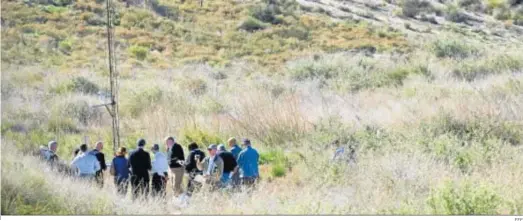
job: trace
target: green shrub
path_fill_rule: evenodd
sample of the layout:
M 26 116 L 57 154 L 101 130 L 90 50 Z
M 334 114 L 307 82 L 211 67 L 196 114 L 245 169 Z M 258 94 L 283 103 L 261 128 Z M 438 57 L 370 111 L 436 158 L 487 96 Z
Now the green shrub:
M 73 43 L 70 39 L 66 39 L 62 41 L 60 41 L 59 45 L 59 49 L 63 52 L 67 54 L 70 54 L 72 49 Z
M 155 104 L 157 104 L 163 97 L 163 92 L 161 89 L 154 87 L 155 88 L 150 88 L 143 90 L 135 92 L 135 91 L 132 92 L 132 96 L 129 97 L 132 99 L 127 99 L 122 105 L 122 111 L 129 114 L 133 117 L 137 117 L 144 111 L 150 108 L 153 108 Z
M 257 19 L 252 17 L 248 17 L 245 21 L 241 23 L 241 25 L 237 28 L 239 29 L 247 31 L 252 32 L 260 30 L 265 29 L 268 25 Z
M 199 96 L 200 96 L 206 93 L 208 88 L 207 83 L 206 81 L 200 78 L 186 78 L 180 81 L 180 86 L 183 91 L 187 91 L 194 95 Z
M 502 202 L 501 198 L 490 186 L 483 184 L 479 185 L 464 181 L 466 182 L 457 184 L 453 182 L 448 182 L 443 186 L 433 191 L 429 197 L 427 202 L 432 211 L 432 214 L 443 215 L 489 215 L 498 214 L 498 208 Z
M 459 79 L 468 81 L 472 81 L 477 79 L 488 75 L 495 74 L 507 71 L 517 72 L 523 69 L 523 61 L 521 56 L 507 55 L 502 55 L 486 60 L 476 60 L 468 62 L 461 62 L 458 66 L 454 68 L 452 72 L 453 76 Z
M 94 83 L 88 80 L 87 78 L 83 77 L 75 77 L 74 79 L 73 77 L 72 83 L 74 91 L 81 93 L 90 94 L 97 94 L 100 90 L 100 88 Z
M 85 12 L 80 15 L 80 19 L 84 21 L 86 24 L 94 26 L 100 26 L 105 24 L 105 20 L 99 15 L 95 13 L 91 12 Z
M 259 164 L 263 165 L 266 164 L 270 164 L 285 163 L 287 160 L 283 151 L 278 149 L 270 149 L 272 150 L 261 152 L 260 155 Z
M 425 13 L 434 11 L 434 8 L 430 2 L 425 0 L 404 0 L 401 5 L 402 9 L 402 13 L 404 16 L 413 18 L 422 13 Z
M 282 37 L 283 38 L 295 38 L 299 40 L 308 40 L 310 36 L 310 32 L 307 29 L 300 27 L 291 26 L 283 29 L 278 29 L 274 31 L 275 34 Z
M 98 86 L 94 83 L 83 77 L 76 77 L 70 80 L 61 82 L 57 85 L 51 88 L 50 91 L 54 93 L 61 94 L 65 94 L 73 92 L 75 92 L 87 94 L 97 94 L 100 90 Z
M 149 50 L 148 48 L 142 46 L 134 45 L 132 46 L 130 46 L 128 50 L 132 57 L 133 57 L 139 60 L 145 60 L 147 57 Z
M 513 14 L 512 21 L 513 19 L 513 24 L 516 25 L 523 26 L 523 6 L 520 6 Z
M 478 49 L 472 46 L 460 41 L 448 39 L 436 40 L 432 45 L 432 49 L 436 56 L 440 58 L 445 58 L 443 57 L 452 58 L 456 58 L 461 59 L 469 57 L 475 55 L 479 53 Z
M 511 12 L 509 7 L 505 5 L 501 6 L 503 7 L 500 7 L 493 9 L 493 15 L 496 19 L 501 20 L 507 20 L 511 19 Z
M 47 130 L 56 134 L 63 133 L 79 133 L 80 131 L 77 127 L 76 123 L 71 119 L 69 118 L 65 118 L 61 116 L 55 116 L 51 119 L 49 119 L 47 126 Z
M 149 3 L 150 4 L 152 9 L 158 14 L 164 17 L 166 17 L 175 20 L 178 18 L 179 14 L 180 13 L 178 8 L 168 5 L 166 5 L 157 0 L 150 0 Z
M 467 9 L 468 10 L 480 12 L 484 11 L 486 6 L 484 5 L 483 0 L 459 0 L 458 3 L 459 6 Z
M 59 14 L 64 12 L 68 10 L 66 7 L 62 7 L 51 5 L 46 5 L 48 6 L 44 6 L 43 9 L 46 12 L 53 14 Z
M 445 18 L 450 21 L 458 23 L 461 23 L 466 22 L 467 18 L 467 17 L 457 6 L 451 5 L 447 7 Z
M 280 164 L 274 164 L 276 165 L 272 165 L 271 169 L 271 173 L 272 177 L 281 177 L 285 176 L 286 172 L 286 169 L 284 165 Z
M 187 127 L 189 128 L 183 128 L 180 132 L 179 130 L 179 134 L 181 134 L 180 141 L 187 145 L 191 142 L 196 142 L 199 146 L 200 148 L 205 149 L 210 145 L 213 144 L 225 144 L 223 139 L 221 138 L 215 133 L 210 132 L 200 128 Z

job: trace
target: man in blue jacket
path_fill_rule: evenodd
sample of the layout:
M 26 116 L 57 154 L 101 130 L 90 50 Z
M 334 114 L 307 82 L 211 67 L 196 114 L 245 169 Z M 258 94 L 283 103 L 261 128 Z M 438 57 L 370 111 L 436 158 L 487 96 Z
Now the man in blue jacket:
M 258 164 L 259 159 L 259 155 L 257 151 L 253 147 L 252 149 L 251 143 L 249 139 L 244 139 L 243 143 L 244 149 L 239 153 L 237 162 L 240 170 L 240 177 L 243 185 L 249 187 L 253 186 L 255 182 L 259 177 Z

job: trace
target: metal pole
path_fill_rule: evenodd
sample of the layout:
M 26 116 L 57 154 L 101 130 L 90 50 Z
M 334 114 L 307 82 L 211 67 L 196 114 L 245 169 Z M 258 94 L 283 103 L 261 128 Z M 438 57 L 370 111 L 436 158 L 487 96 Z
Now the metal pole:
M 116 153 L 116 148 L 119 147 L 119 129 L 118 106 L 118 75 L 116 72 L 116 61 L 114 51 L 113 25 L 112 14 L 112 8 L 111 0 L 106 0 L 107 22 L 106 21 L 107 33 L 108 50 L 109 72 L 110 81 L 111 103 L 111 109 L 110 113 L 112 118 L 112 123 L 113 145 L 113 153 Z

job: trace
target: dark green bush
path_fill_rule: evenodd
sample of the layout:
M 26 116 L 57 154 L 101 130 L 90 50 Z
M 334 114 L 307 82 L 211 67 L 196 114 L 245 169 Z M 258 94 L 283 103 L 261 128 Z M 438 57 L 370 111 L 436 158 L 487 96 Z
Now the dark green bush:
M 139 60 L 144 60 L 147 56 L 149 51 L 150 50 L 146 47 L 135 45 L 134 45 L 130 47 L 129 48 L 128 50 L 132 57 L 133 57 Z
M 479 53 L 478 49 L 472 46 L 460 41 L 448 39 L 443 39 L 435 41 L 432 45 L 432 49 L 436 56 L 442 58 L 446 57 L 449 58 L 456 58 L 461 59 L 469 57 L 475 55 Z
M 244 20 L 238 28 L 239 29 L 247 31 L 252 32 L 265 29 L 268 25 L 257 19 L 252 17 L 248 17 L 245 21 Z
M 462 23 L 467 21 L 467 16 L 457 7 L 453 5 L 451 5 L 447 7 L 445 18 L 450 21 L 458 23 Z
M 401 5 L 402 9 L 402 13 L 404 16 L 413 18 L 422 13 L 425 13 L 434 11 L 434 8 L 430 2 L 425 0 L 404 0 Z

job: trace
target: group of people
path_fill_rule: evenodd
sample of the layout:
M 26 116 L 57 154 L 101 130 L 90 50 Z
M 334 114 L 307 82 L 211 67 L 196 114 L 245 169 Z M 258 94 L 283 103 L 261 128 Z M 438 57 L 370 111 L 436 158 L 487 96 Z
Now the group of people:
M 172 137 L 166 137 L 165 142 L 165 154 L 161 149 L 159 144 L 153 144 L 150 148 L 155 160 L 151 160 L 151 154 L 146 150 L 146 142 L 143 138 L 138 140 L 136 149 L 130 152 L 127 158 L 127 148 L 123 147 L 119 148 L 108 167 L 103 152 L 103 142 L 96 142 L 94 150 L 89 150 L 87 144 L 82 144 L 74 153 L 74 158 L 69 165 L 74 175 L 82 179 L 95 180 L 97 184 L 103 187 L 103 180 L 104 172 L 109 168 L 118 192 L 123 195 L 127 193 L 129 184 L 131 185 L 133 198 L 143 195 L 148 195 L 151 191 L 154 196 L 165 196 L 168 180 L 172 180 L 172 186 L 175 196 L 184 193 L 191 195 L 196 189 L 205 188 L 211 191 L 224 188 L 237 189 L 242 186 L 251 187 L 255 184 L 259 177 L 258 165 L 259 153 L 252 147 L 249 138 L 242 141 L 243 149 L 239 146 L 235 137 L 228 139 L 227 143 L 229 150 L 222 144 L 212 144 L 207 147 L 208 155 L 201 150 L 197 143 L 193 142 L 188 145 L 188 154 L 186 158 L 184 148 Z M 45 159 L 52 162 L 59 161 L 56 152 L 59 143 L 50 141 L 47 148 L 40 147 L 40 155 Z M 189 178 L 185 192 L 182 185 L 184 174 Z

